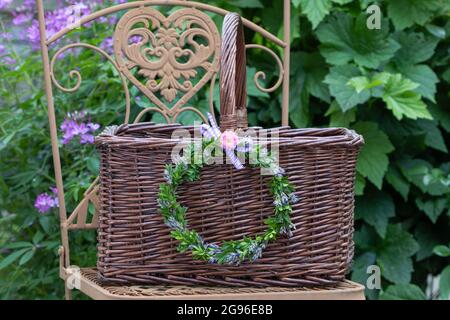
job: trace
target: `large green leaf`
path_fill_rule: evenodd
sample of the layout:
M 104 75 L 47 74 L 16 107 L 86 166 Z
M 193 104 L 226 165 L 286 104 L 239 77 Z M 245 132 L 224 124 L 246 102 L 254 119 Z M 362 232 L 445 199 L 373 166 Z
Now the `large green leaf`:
M 419 245 L 419 249 L 416 255 L 416 260 L 421 261 L 433 255 L 433 250 L 440 242 L 437 232 L 433 228 L 433 226 L 428 223 L 421 222 L 416 226 L 414 233 L 415 238 Z
M 294 6 L 295 7 L 299 7 L 299 6 L 302 1 L 303 0 L 291 0 L 291 1 Z
M 291 68 L 291 73 L 289 107 L 289 119 L 297 128 L 306 127 L 309 123 L 310 118 L 309 99 L 309 94 L 306 85 L 306 75 L 302 68 L 303 66 L 301 63 L 295 62 L 293 64 L 293 68 Z M 298 61 L 298 59 L 294 59 L 293 61 Z
M 433 119 L 425 104 L 421 99 L 421 96 L 417 93 L 413 91 L 418 87 L 418 84 L 411 81 L 411 80 L 404 78 L 399 74 L 395 74 L 390 76 L 386 82 L 382 96 L 383 101 L 387 104 L 387 106 L 393 113 L 396 118 L 400 120 L 405 116 L 412 119 L 424 118 L 427 119 Z
M 374 191 L 376 192 L 371 192 L 361 197 L 357 197 L 356 201 L 355 210 L 355 218 L 359 218 L 364 220 L 365 222 L 374 227 L 378 234 L 383 238 L 385 237 L 389 219 L 390 218 L 395 216 L 395 206 L 393 201 L 390 195 L 384 192 L 378 191 Z
M 349 127 L 351 123 L 355 121 L 356 117 L 356 110 L 354 109 L 349 110 L 346 112 L 342 112 L 342 111 L 336 101 L 333 101 L 329 108 L 325 114 L 326 116 L 330 116 L 330 121 L 329 126 L 332 127 Z
M 352 65 L 343 65 L 341 66 L 336 66 L 330 69 L 330 73 L 326 77 L 324 82 L 328 84 L 330 89 L 331 94 L 335 97 L 339 105 L 344 112 L 354 107 L 359 104 L 366 102 L 370 98 L 370 94 L 369 90 L 363 90 L 358 93 L 355 88 L 348 83 L 351 79 L 360 75 L 360 72 L 356 66 Z
M 447 204 L 447 199 L 445 198 L 436 198 L 428 200 L 424 200 L 420 198 L 417 198 L 415 202 L 419 209 L 425 213 L 434 224 L 446 208 Z
M 433 102 L 435 102 L 435 95 L 437 91 L 436 85 L 439 81 L 438 77 L 430 67 L 426 65 L 405 65 L 399 66 L 393 71 L 403 74 L 401 75 L 419 85 L 413 91 L 419 94 Z
M 390 36 L 387 21 L 383 20 L 381 30 L 374 29 L 372 30 L 367 29 L 365 16 L 361 15 L 354 19 L 348 14 L 338 13 L 329 17 L 317 30 L 317 35 L 322 44 L 320 50 L 322 54 L 330 64 L 337 65 L 344 65 L 352 61 L 361 66 L 372 68 L 378 68 L 382 62 L 386 61 L 393 57 L 395 53 L 400 47 L 398 43 Z
M 413 32 L 399 32 L 393 35 L 393 37 L 402 47 L 395 53 L 394 61 L 397 65 L 402 66 L 408 66 L 417 64 L 425 61 L 431 58 L 435 52 L 436 47 L 439 41 L 433 37 L 426 37 L 423 33 Z
M 425 144 L 430 147 L 437 150 L 447 153 L 448 151 L 446 144 L 441 132 L 438 127 L 436 122 L 434 121 L 419 119 L 416 123 L 425 136 Z
M 409 183 L 401 174 L 395 167 L 390 166 L 387 173 L 386 174 L 386 179 L 389 184 L 398 192 L 400 193 L 405 201 L 407 201 L 410 188 L 410 184 Z
M 294 59 L 298 58 L 300 69 L 298 69 L 297 76 L 302 71 L 305 75 L 305 84 L 309 94 L 328 103 L 331 101 L 330 96 L 329 88 L 324 82 L 325 77 L 328 73 L 328 69 L 325 62 L 323 58 L 320 54 L 316 53 L 312 53 L 300 52 L 298 57 L 294 55 L 293 56 Z
M 355 244 L 357 248 L 358 249 L 363 251 L 364 252 L 368 251 L 372 251 L 376 252 L 379 245 L 378 243 L 381 239 L 378 235 L 374 229 L 366 224 L 363 224 L 359 229 L 355 231 L 354 238 Z
M 385 291 L 381 293 L 380 298 L 382 300 L 426 300 L 426 297 L 422 290 L 417 286 L 412 284 L 400 284 L 396 285 L 392 285 L 388 287 Z
M 359 173 L 357 171 L 355 179 L 355 194 L 356 196 L 360 196 L 364 194 L 364 190 L 366 185 L 366 181 L 364 177 Z
M 439 286 L 440 292 L 440 298 L 444 300 L 450 300 L 450 266 L 449 264 L 442 272 L 440 276 Z
M 434 119 L 439 122 L 440 126 L 446 131 L 450 134 L 450 106 L 448 105 L 443 105 L 433 104 L 431 105 L 430 106 L 430 111 Z
M 400 30 L 413 26 L 415 24 L 424 25 L 428 21 L 429 21 L 434 14 L 439 11 L 444 11 L 444 8 L 448 6 L 448 0 L 396 0 L 388 2 L 388 15 L 396 28 Z
M 433 248 L 433 253 L 441 257 L 450 257 L 450 246 L 440 245 L 437 246 Z
M 417 186 L 422 191 L 434 196 L 438 196 L 443 195 L 450 192 L 450 186 L 443 181 L 445 177 L 445 173 L 441 169 L 433 168 L 430 163 L 424 160 L 420 159 L 405 159 L 398 162 L 400 170 L 407 180 Z
M 260 0 L 230 0 L 229 3 L 238 7 L 243 8 L 262 8 L 264 7 Z
M 362 148 L 358 158 L 357 166 L 357 170 L 363 177 L 367 177 L 374 185 L 381 189 L 383 178 L 387 170 L 389 163 L 388 154 L 394 150 L 394 148 L 385 133 L 379 129 L 378 124 L 371 122 L 357 122 L 352 128 L 364 136 L 365 144 Z
M 398 284 L 406 284 L 410 282 L 413 269 L 411 256 L 417 252 L 419 248 L 417 243 L 411 234 L 403 230 L 400 224 L 397 224 L 388 226 L 385 238 L 377 252 L 377 262 L 381 268 L 383 277 L 392 282 Z
M 313 28 L 316 28 L 318 24 L 322 21 L 325 16 L 329 14 L 332 4 L 331 0 L 297 0 L 300 4 L 302 11 L 307 17 L 313 26 Z

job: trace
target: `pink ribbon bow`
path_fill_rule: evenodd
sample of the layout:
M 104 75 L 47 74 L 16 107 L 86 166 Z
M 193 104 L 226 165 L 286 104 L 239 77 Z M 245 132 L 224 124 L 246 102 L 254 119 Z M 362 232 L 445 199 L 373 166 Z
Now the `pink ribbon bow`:
M 244 168 L 244 166 L 236 155 L 234 151 L 241 152 L 249 152 L 251 149 L 251 145 L 248 140 L 243 147 L 238 146 L 239 142 L 239 137 L 235 132 L 230 130 L 226 130 L 225 132 L 221 133 L 219 128 L 213 116 L 208 112 L 207 115 L 210 125 L 204 124 L 201 125 L 200 130 L 201 134 L 205 137 L 212 139 L 219 140 L 221 143 L 222 148 L 230 159 L 235 168 L 239 170 Z

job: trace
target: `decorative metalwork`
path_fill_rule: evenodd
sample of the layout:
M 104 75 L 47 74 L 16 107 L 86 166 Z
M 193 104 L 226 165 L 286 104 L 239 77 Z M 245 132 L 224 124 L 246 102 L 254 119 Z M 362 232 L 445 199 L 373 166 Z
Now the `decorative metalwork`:
M 253 80 L 257 89 L 263 92 L 269 93 L 274 91 L 279 88 L 283 81 L 284 75 L 285 70 L 282 62 L 280 58 L 276 55 L 274 51 L 267 47 L 261 45 L 255 44 L 248 44 L 250 45 L 246 45 L 246 49 L 254 49 L 254 48 L 263 50 L 270 54 L 275 60 L 278 66 L 279 70 L 279 77 L 277 81 L 273 86 L 268 88 L 264 88 L 260 83 L 259 80 L 261 79 L 265 80 L 266 79 L 266 75 L 264 71 L 257 71 L 254 76 Z
M 117 26 L 114 37 L 114 47 L 117 63 L 122 73 L 150 99 L 163 112 L 174 118 L 183 105 L 211 79 L 218 69 L 220 49 L 220 37 L 214 22 L 205 14 L 195 9 L 189 8 L 178 10 L 167 17 L 153 8 L 144 7 L 128 11 L 120 20 Z M 184 95 L 170 108 L 162 101 L 173 102 L 181 91 Z M 194 78 L 199 75 L 198 69 L 202 69 L 206 72 L 201 79 L 194 84 Z M 145 85 L 137 78 L 135 74 L 145 77 Z M 131 70 L 136 70 L 134 74 Z
M 69 229 L 96 229 L 98 226 L 98 217 L 100 208 L 99 205 L 98 190 L 99 192 L 99 178 L 97 177 L 87 190 L 84 193 L 84 197 L 68 218 L 66 224 Z M 90 223 L 88 220 L 89 204 L 92 204 L 94 207 L 94 214 Z
M 114 59 L 107 53 L 103 50 L 97 47 L 90 44 L 84 43 L 73 43 L 65 46 L 59 49 L 54 55 L 51 61 L 50 66 L 50 73 L 51 79 L 54 85 L 60 90 L 67 93 L 71 93 L 76 91 L 80 88 L 82 81 L 82 77 L 79 71 L 75 69 L 69 72 L 69 78 L 76 78 L 76 82 L 74 86 L 70 87 L 65 87 L 56 79 L 55 74 L 54 67 L 58 57 L 59 56 L 66 51 L 78 47 L 83 48 L 87 48 L 93 50 L 97 52 L 107 59 L 114 67 L 118 71 L 125 94 L 125 99 L 126 107 L 125 118 L 124 123 L 128 123 L 130 114 L 130 95 L 128 86 L 126 80 L 125 76 L 121 73 L 119 68 Z

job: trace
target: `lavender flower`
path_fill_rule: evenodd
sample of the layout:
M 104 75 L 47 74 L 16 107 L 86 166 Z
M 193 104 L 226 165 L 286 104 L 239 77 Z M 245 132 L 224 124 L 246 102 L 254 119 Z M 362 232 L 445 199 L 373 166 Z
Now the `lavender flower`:
M 299 199 L 295 194 L 291 193 L 289 196 L 290 202 L 293 204 L 297 203 L 299 200 Z
M 207 243 L 206 248 L 210 253 L 215 255 L 216 254 L 221 253 L 221 249 L 220 248 L 217 244 L 213 243 L 209 244 L 208 245 Z
M 76 113 L 69 114 L 60 127 L 63 132 L 63 138 L 62 143 L 67 144 L 71 142 L 74 138 L 78 136 L 81 144 L 90 144 L 94 143 L 94 137 L 93 133 L 99 129 L 100 125 L 92 122 L 84 123 L 83 120 L 85 116 L 84 112 Z
M 53 194 L 51 196 L 47 193 L 43 193 L 38 195 L 35 201 L 34 207 L 42 214 L 46 213 L 47 212 L 52 208 L 57 207 L 60 205 L 59 204 L 57 196 L 57 189 L 55 188 L 51 188 Z
M 208 263 L 212 264 L 216 264 L 218 260 L 213 256 L 211 256 L 210 258 L 209 256 Z
M 277 207 L 282 205 L 281 201 L 277 199 L 273 201 L 273 205 Z
M 4 9 L 8 7 L 12 2 L 14 0 L 0 0 L 0 9 Z
M 94 2 L 89 6 L 80 2 L 81 3 L 76 3 L 69 6 L 51 11 L 46 12 L 45 18 L 46 22 L 46 32 L 48 37 L 52 36 L 67 26 L 75 22 L 84 16 L 90 14 L 92 10 L 91 7 L 96 4 Z M 32 25 L 28 28 L 27 32 L 27 36 L 31 43 L 34 49 L 38 48 L 40 38 L 39 37 L 39 25 L 37 20 L 33 20 Z
M 283 191 L 280 196 L 280 200 L 282 205 L 286 205 L 289 204 L 289 198 Z
M 254 242 L 249 246 L 249 251 L 251 255 L 250 260 L 251 261 L 253 262 L 262 257 L 262 251 L 266 248 L 266 244 L 268 244 L 264 241 L 260 242 L 262 243 Z
M 284 175 L 285 174 L 285 170 L 279 166 L 277 166 L 274 171 L 274 174 L 279 177 Z
M 1 64 L 5 66 L 11 66 L 15 64 L 16 64 L 16 60 L 11 57 L 6 51 L 6 47 L 4 45 L 0 44 L 0 64 Z
M 295 230 L 296 228 L 294 224 L 290 223 L 288 227 L 284 226 L 280 228 L 280 234 L 284 234 L 288 236 L 289 238 L 293 236 L 293 234 L 292 230 Z
M 101 50 L 102 49 L 109 54 L 112 54 L 113 50 L 113 39 L 112 37 L 108 37 L 104 39 L 100 45 Z
M 4 32 L 2 33 L 0 33 L 0 38 L 3 38 L 5 40 L 12 40 L 12 36 L 13 38 L 12 34 Z
M 31 20 L 31 14 L 27 13 L 16 13 L 14 18 L 12 21 L 13 24 L 17 26 L 18 25 L 20 25 L 26 22 Z
M 129 41 L 129 45 L 138 43 L 142 41 L 143 40 L 142 36 L 138 35 L 134 35 L 132 36 L 128 39 Z
M 11 57 L 10 56 L 6 56 L 2 58 L 1 59 L 1 63 L 8 66 L 12 66 L 12 65 L 16 64 L 17 61 Z
M 240 261 L 240 255 L 238 253 L 234 252 L 226 255 L 224 259 L 224 263 L 231 265 L 239 265 Z
M 288 236 L 289 238 L 293 236 L 293 234 L 290 228 L 287 228 L 284 226 L 280 228 L 280 234 L 284 234 Z
M 173 229 L 180 231 L 182 231 L 184 229 L 181 223 L 176 220 L 173 216 L 170 216 L 167 220 L 165 224 L 170 228 Z
M 172 184 L 172 178 L 170 173 L 166 168 L 164 171 L 164 178 L 168 184 Z

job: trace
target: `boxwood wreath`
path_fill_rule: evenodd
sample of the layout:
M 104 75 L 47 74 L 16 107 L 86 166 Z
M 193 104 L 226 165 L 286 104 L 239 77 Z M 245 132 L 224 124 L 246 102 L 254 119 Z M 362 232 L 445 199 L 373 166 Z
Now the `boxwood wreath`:
M 187 147 L 183 156 L 174 163 L 166 165 L 164 173 L 166 182 L 161 184 L 157 201 L 165 223 L 171 230 L 171 236 L 180 242 L 176 250 L 182 253 L 190 250 L 194 259 L 206 261 L 212 264 L 238 265 L 244 261 L 253 262 L 262 257 L 262 252 L 266 247 L 268 243 L 273 241 L 282 235 L 292 237 L 292 230 L 296 228 L 291 222 L 290 216 L 292 211 L 292 205 L 299 200 L 294 193 L 294 188 L 287 178 L 283 169 L 277 165 L 275 158 L 259 145 L 255 145 L 247 152 L 256 162 L 252 167 L 266 168 L 272 172 L 273 176 L 269 182 L 269 192 L 273 196 L 274 214 L 264 221 L 268 228 L 263 234 L 252 237 L 245 237 L 240 240 L 223 241 L 221 245 L 214 243 L 207 243 L 195 230 L 191 230 L 187 227 L 186 214 L 188 208 L 181 205 L 177 199 L 177 190 L 183 183 L 199 181 L 202 167 L 204 163 L 208 163 L 207 159 L 203 156 L 201 164 L 197 164 L 192 161 L 187 161 L 188 157 L 193 160 L 196 145 L 193 143 Z M 217 139 L 202 138 L 202 151 L 214 143 L 218 143 Z M 210 158 L 215 156 L 211 153 Z

